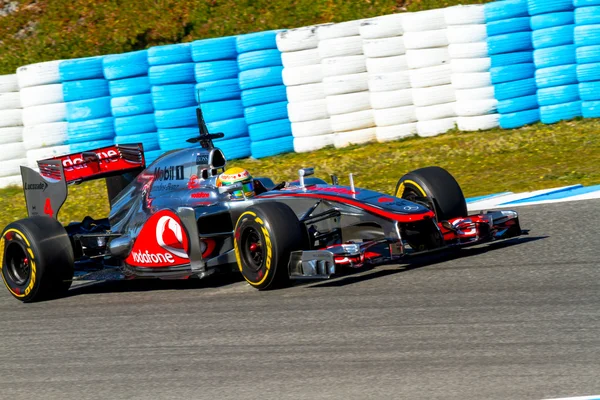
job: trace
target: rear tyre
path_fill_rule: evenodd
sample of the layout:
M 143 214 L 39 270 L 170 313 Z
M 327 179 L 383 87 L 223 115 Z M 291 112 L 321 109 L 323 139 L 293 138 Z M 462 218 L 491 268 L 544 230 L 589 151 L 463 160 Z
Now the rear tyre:
M 291 251 L 302 250 L 306 242 L 306 232 L 293 211 L 285 204 L 274 202 L 266 204 L 258 204 L 251 207 L 240 216 L 235 227 L 234 243 L 237 262 L 240 271 L 248 283 L 259 290 L 274 289 L 289 285 L 288 265 Z
M 436 166 L 432 166 L 415 170 L 403 176 L 398 182 L 395 192 L 395 196 L 414 202 L 424 203 L 435 212 L 438 221 L 448 220 L 454 218 L 467 216 L 467 205 L 462 191 L 459 185 L 452 175 L 444 169 Z
M 0 239 L 0 254 L 2 258 L 2 278 L 10 293 L 16 298 L 24 302 L 30 302 L 59 297 L 65 295 L 71 285 L 73 275 L 74 257 L 73 248 L 66 231 L 58 221 L 46 216 L 34 216 L 11 223 L 4 230 Z

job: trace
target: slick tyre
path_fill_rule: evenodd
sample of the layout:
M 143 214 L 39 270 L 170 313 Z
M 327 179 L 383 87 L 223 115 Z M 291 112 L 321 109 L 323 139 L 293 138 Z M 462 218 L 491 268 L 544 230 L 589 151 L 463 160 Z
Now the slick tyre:
M 289 285 L 288 265 L 291 251 L 302 250 L 306 241 L 306 234 L 305 230 L 292 210 L 285 204 L 274 202 L 266 204 L 257 204 L 247 209 L 239 218 L 235 226 L 234 245 L 238 267 L 243 276 L 250 285 L 260 290 L 275 289 Z
M 0 254 L 2 258 L 2 278 L 10 293 L 16 298 L 24 302 L 31 302 L 64 296 L 70 287 L 73 276 L 74 256 L 73 249 L 66 231 L 58 221 L 48 216 L 34 216 L 11 223 L 4 230 L 0 239 Z
M 452 175 L 444 169 L 436 166 L 432 166 L 415 170 L 403 176 L 398 182 L 395 193 L 396 196 L 410 201 L 424 203 L 435 212 L 438 221 L 444 221 L 454 218 L 467 216 L 467 207 L 464 195 L 459 185 Z

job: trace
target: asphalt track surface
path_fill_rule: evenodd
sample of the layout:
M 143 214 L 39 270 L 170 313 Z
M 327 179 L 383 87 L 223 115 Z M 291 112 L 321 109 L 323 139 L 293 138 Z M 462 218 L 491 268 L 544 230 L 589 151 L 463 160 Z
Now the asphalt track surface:
M 5 289 L 0 291 L 0 399 L 380 399 L 533 399 L 600 394 L 600 199 L 520 208 L 523 228 L 531 229 L 530 235 L 483 252 L 478 249 L 465 250 L 460 257 L 432 257 L 408 266 L 393 266 L 319 284 L 301 285 L 274 292 L 257 292 L 243 282 L 214 279 L 192 282 L 116 282 L 72 289 L 70 297 L 36 304 L 22 304 L 10 297 Z

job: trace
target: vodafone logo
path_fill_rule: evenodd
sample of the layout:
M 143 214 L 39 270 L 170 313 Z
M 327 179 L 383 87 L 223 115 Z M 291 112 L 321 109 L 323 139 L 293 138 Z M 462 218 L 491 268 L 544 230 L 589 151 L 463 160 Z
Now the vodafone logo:
M 188 256 L 184 249 L 182 227 L 177 221 L 170 216 L 161 216 L 157 223 L 156 230 L 156 240 L 159 246 L 171 253 L 179 257 L 187 259 Z
M 79 156 L 72 157 L 68 156 L 62 159 L 63 166 L 66 171 L 72 171 L 73 169 L 77 169 L 84 168 L 86 161 L 83 157 Z M 109 160 L 117 161 L 118 157 L 117 150 L 112 150 L 102 151 L 96 152 L 96 154 L 100 160 Z

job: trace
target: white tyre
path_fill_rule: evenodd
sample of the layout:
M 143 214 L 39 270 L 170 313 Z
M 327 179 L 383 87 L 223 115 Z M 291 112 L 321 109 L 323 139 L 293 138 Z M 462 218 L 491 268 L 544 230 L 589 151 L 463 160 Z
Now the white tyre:
M 468 43 L 458 44 L 452 44 L 448 46 L 448 50 L 450 55 L 453 59 L 458 58 L 466 58 L 470 59 L 475 58 L 483 58 L 488 57 L 488 45 L 485 41 L 483 42 Z
M 312 65 L 320 64 L 321 59 L 318 48 L 311 49 L 291 52 L 287 52 L 281 53 L 282 65 L 286 68 L 291 68 Z
M 488 72 L 491 67 L 491 58 L 487 57 L 483 58 L 476 58 L 452 59 L 450 64 L 451 64 L 453 74 L 454 73 L 460 73 L 483 72 Z
M 451 82 L 455 89 L 469 89 L 485 87 L 492 85 L 491 78 L 491 74 L 488 72 L 478 72 L 476 73 L 457 73 L 451 75 Z
M 445 17 L 443 9 L 436 9 L 432 10 L 403 14 L 403 26 L 405 32 L 418 32 L 432 30 L 442 29 L 446 27 Z
M 412 96 L 414 105 L 420 107 L 424 107 L 439 104 L 449 103 L 455 101 L 455 88 L 451 85 L 444 85 L 425 88 L 416 88 L 412 89 Z
M 370 95 L 371 106 L 374 110 L 397 107 L 408 106 L 413 104 L 412 89 L 401 89 L 401 90 L 378 92 L 371 92 Z
M 440 104 L 430 106 L 422 107 L 416 107 L 415 112 L 417 118 L 419 122 L 455 117 L 456 116 L 455 109 L 455 102 Z
M 324 135 L 332 134 L 333 132 L 331 125 L 330 118 L 325 118 L 327 119 L 323 119 L 301 122 L 293 122 L 291 125 L 292 132 L 292 136 L 296 138 L 310 137 L 314 137 Z
M 276 47 L 282 52 L 295 52 L 310 49 L 315 49 L 318 44 L 318 38 L 316 33 L 317 27 L 315 26 L 308 26 L 279 32 L 276 37 Z
M 326 96 L 367 91 L 368 89 L 368 73 L 359 73 L 357 74 L 353 74 L 325 77 L 323 80 L 324 91 Z
M 344 114 L 371 109 L 370 100 L 370 94 L 367 90 L 362 92 L 327 96 L 326 100 L 327 104 L 327 110 L 330 116 L 335 115 Z
M 327 110 L 327 104 L 325 99 L 320 99 L 318 100 L 313 100 L 295 103 L 288 103 L 287 107 L 288 109 L 288 117 L 291 122 L 300 122 L 320 119 L 324 119 L 329 117 Z
M 404 40 L 402 36 L 376 39 L 367 39 L 363 40 L 363 51 L 365 56 L 370 58 L 387 57 L 401 55 L 405 53 L 406 49 L 404 44 Z
M 407 124 L 377 127 L 376 130 L 376 140 L 381 143 L 397 140 L 413 136 L 417 134 L 417 123 L 410 123 Z
M 0 128 L 0 144 L 10 143 L 17 142 L 21 142 L 23 139 L 23 127 L 18 126 L 16 127 L 12 127 Z
M 28 166 L 28 158 L 20 158 L 18 159 L 13 159 L 4 161 L 0 161 L 0 177 L 15 176 L 20 174 L 20 165 Z
M 26 153 L 29 165 L 37 167 L 37 161 L 43 160 L 67 154 L 71 151 L 68 145 L 62 145 L 60 146 L 46 147 L 34 150 L 30 150 Z
M 331 116 L 330 118 L 332 130 L 335 132 L 341 132 L 365 129 L 370 128 L 375 126 L 374 116 L 372 110 L 365 110 L 352 113 L 336 115 Z
M 23 142 L 26 150 L 31 150 L 46 147 L 56 146 L 65 144 L 68 139 L 68 122 L 55 122 L 26 127 L 23 130 Z
M 366 59 L 364 55 L 354 55 L 352 56 L 346 56 L 326 58 L 321 61 L 321 64 L 323 77 L 327 77 L 341 75 L 353 74 L 367 72 L 366 67 Z
M 445 85 L 451 83 L 451 69 L 450 65 L 442 65 L 440 66 L 436 66 L 417 69 L 409 70 L 409 75 L 410 83 L 413 88 L 419 88 L 437 86 Z
M 360 36 L 366 39 L 371 39 L 384 38 L 403 35 L 403 14 L 392 14 L 373 18 L 365 21 L 360 25 L 359 30 Z
M 23 107 L 30 107 L 40 105 L 58 103 L 64 102 L 63 89 L 63 84 L 50 84 L 48 85 L 28 87 L 21 89 L 20 94 L 21 102 Z
M 0 188 L 6 188 L 12 186 L 22 186 L 22 179 L 21 175 L 12 175 L 14 176 L 9 176 L 0 178 Z
M 32 126 L 46 123 L 66 121 L 67 112 L 66 107 L 66 103 L 57 103 L 24 108 L 22 116 L 24 126 Z
M 320 40 L 318 47 L 319 53 L 322 59 L 326 58 L 335 57 L 355 55 L 363 55 L 362 41 L 363 43 L 362 37 L 358 36 L 343 37 L 324 40 Z
M 480 88 L 468 89 L 461 89 L 455 90 L 456 101 L 465 101 L 495 99 L 494 86 L 485 86 Z
M 367 71 L 371 74 L 385 73 L 392 72 L 400 71 L 408 69 L 407 59 L 405 55 L 400 55 L 398 56 L 385 57 L 377 58 L 366 58 L 366 65 Z
M 19 159 L 25 157 L 26 151 L 23 142 L 15 142 L 13 143 L 6 143 L 2 145 L 2 150 L 0 153 L 0 161 L 10 160 L 15 159 Z
M 455 112 L 457 116 L 463 117 L 467 117 L 484 115 L 489 114 L 496 113 L 498 101 L 495 99 L 488 99 L 486 100 L 479 100 L 461 101 L 455 103 Z
M 448 46 L 448 41 L 446 29 L 441 29 L 437 30 L 433 30 L 417 32 L 409 32 L 405 33 L 404 37 L 404 41 L 406 49 L 417 49 L 434 48 L 439 47 Z
M 459 44 L 479 42 L 487 40 L 487 29 L 485 24 L 479 24 L 477 25 L 465 25 L 449 26 L 447 29 L 448 42 L 451 44 Z
M 430 137 L 439 135 L 444 133 L 455 128 L 456 126 L 456 118 L 446 118 L 444 119 L 435 120 L 427 121 L 421 121 L 417 123 L 417 132 L 420 137 Z
M 289 68 L 284 68 L 282 71 L 282 76 L 283 82 L 285 86 L 289 86 L 302 85 L 314 83 L 320 83 L 323 78 L 321 64 L 313 65 L 299 67 Z
M 18 79 L 16 74 L 9 74 L 7 75 L 0 75 L 0 93 L 17 92 L 19 91 Z
M 334 146 L 337 148 L 343 148 L 352 145 L 362 144 L 372 142 L 376 140 L 376 128 L 367 128 L 365 129 L 355 130 L 353 131 L 336 133 L 334 137 Z
M 406 89 L 410 88 L 410 82 L 409 75 L 408 71 L 397 71 L 399 72 L 394 72 L 375 74 L 370 75 L 368 83 L 369 89 L 371 92 L 392 91 L 397 90 Z
M 288 102 L 292 103 L 296 103 L 301 102 L 312 100 L 325 99 L 326 96 L 324 91 L 324 87 L 323 83 L 315 83 L 306 85 L 290 86 L 286 87 L 286 91 Z
M 18 83 L 20 88 L 43 85 L 58 83 L 60 83 L 59 65 L 62 60 L 56 60 L 52 61 L 27 65 L 19 67 L 16 72 Z
M 295 137 L 293 141 L 294 152 L 299 153 L 309 152 L 319 150 L 328 146 L 332 146 L 334 143 L 335 134 L 329 134 L 325 135 L 306 137 Z
M 407 66 L 412 69 L 431 67 L 450 63 L 450 56 L 447 47 L 439 47 L 441 48 L 407 50 L 406 55 Z
M 485 115 L 470 117 L 458 117 L 456 120 L 458 129 L 462 131 L 474 131 L 487 130 L 499 127 L 499 122 L 500 114 L 488 114 L 490 115 Z
M 0 127 L 6 127 L 23 126 L 23 111 L 19 109 L 13 109 L 9 110 L 0 110 Z
M 411 106 L 398 107 L 392 108 L 373 110 L 374 117 L 377 127 L 397 125 L 405 124 L 410 123 L 417 122 L 415 107 L 411 105 Z
M 478 24 L 483 24 L 486 22 L 484 5 L 458 5 L 456 6 L 444 8 L 445 21 L 448 26 L 455 25 Z
M 21 103 L 20 96 L 19 92 L 11 92 L 7 93 L 0 93 L 0 110 L 18 109 L 22 108 Z
M 359 35 L 359 31 L 360 25 L 366 20 L 362 19 L 363 20 L 356 20 L 345 22 L 332 24 L 318 27 L 317 32 L 318 37 L 319 41 L 327 40 L 331 39 L 340 38 Z

